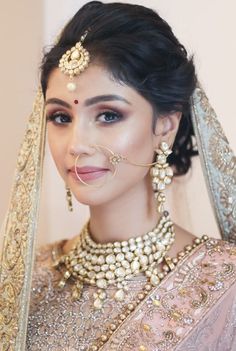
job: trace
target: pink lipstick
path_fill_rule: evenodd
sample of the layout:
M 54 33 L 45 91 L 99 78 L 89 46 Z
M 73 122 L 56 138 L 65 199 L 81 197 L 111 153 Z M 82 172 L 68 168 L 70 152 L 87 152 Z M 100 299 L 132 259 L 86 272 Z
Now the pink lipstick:
M 105 175 L 109 170 L 109 169 L 102 168 L 91 166 L 88 166 L 84 167 L 76 167 L 76 169 L 77 173 L 82 181 L 93 180 L 101 177 Z M 76 174 L 75 169 L 73 166 L 70 170 L 71 174 L 75 179 L 79 180 Z

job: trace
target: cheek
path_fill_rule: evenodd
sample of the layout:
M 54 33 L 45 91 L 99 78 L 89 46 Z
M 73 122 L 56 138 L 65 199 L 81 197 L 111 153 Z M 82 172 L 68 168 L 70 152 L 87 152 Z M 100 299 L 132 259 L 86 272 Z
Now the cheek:
M 137 163 L 148 163 L 152 162 L 153 154 L 152 136 L 152 132 L 148 126 L 139 126 L 139 128 L 129 128 L 125 131 L 117 136 L 113 142 L 113 147 L 114 151 L 126 157 L 131 161 Z
M 148 164 L 152 163 L 154 154 L 152 140 L 152 130 L 150 130 L 150 126 L 142 126 L 142 128 L 130 128 L 128 129 L 113 140 L 111 148 L 114 152 L 122 155 L 127 158 L 127 162 L 124 161 L 117 165 L 117 180 L 127 183 L 131 182 L 136 182 L 144 178 L 147 174 L 149 172 L 150 166 L 143 167 L 145 166 L 133 165 L 136 164 Z
M 63 163 L 65 159 L 65 147 L 63 142 L 63 138 L 58 137 L 53 130 L 53 129 L 48 128 L 47 134 L 47 138 L 50 151 L 55 164 L 60 174 L 63 175 L 62 172 L 63 174 L 62 170 L 64 169 L 64 163 Z

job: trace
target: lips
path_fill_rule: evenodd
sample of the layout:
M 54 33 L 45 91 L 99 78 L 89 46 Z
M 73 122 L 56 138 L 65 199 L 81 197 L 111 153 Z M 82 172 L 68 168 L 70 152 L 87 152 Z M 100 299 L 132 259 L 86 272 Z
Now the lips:
M 79 174 L 83 174 L 97 172 L 106 171 L 109 169 L 102 168 L 91 166 L 88 166 L 84 167 L 76 167 L 77 173 Z M 73 169 L 70 170 L 72 171 L 76 172 L 75 171 L 74 167 Z
M 109 170 L 109 169 L 102 168 L 98 167 L 91 166 L 87 166 L 85 167 L 76 167 L 76 171 L 75 173 L 75 169 L 73 166 L 70 170 L 70 172 L 74 179 L 79 180 L 85 181 L 92 180 L 99 178 L 106 174 Z M 79 178 L 77 177 L 79 176 Z M 78 176 L 77 175 L 78 173 Z

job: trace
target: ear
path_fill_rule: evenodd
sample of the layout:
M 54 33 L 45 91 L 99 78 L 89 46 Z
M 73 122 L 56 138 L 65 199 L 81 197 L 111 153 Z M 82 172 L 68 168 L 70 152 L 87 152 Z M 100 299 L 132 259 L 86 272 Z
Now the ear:
M 158 117 L 157 122 L 155 127 L 154 144 L 154 148 L 158 147 L 161 141 L 165 141 L 170 147 L 173 145 L 179 126 L 180 121 L 182 116 L 182 112 L 175 112 L 170 114 L 161 116 Z

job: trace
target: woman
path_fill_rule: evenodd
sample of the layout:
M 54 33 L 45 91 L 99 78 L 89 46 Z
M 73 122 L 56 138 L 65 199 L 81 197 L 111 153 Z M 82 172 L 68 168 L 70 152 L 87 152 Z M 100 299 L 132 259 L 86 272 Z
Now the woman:
M 227 142 L 212 110 L 197 83 L 193 61 L 187 57 L 186 51 L 173 34 L 169 25 L 153 11 L 142 6 L 114 3 L 108 5 L 94 0 L 79 10 L 65 28 L 55 46 L 45 55 L 42 65 L 41 85 L 43 97 L 39 94 L 20 155 L 16 180 L 16 200 L 5 225 L 7 237 L 3 256 L 1 318 L 4 322 L 1 336 L 5 349 L 14 341 L 15 349 L 24 343 L 27 323 L 27 350 L 191 350 L 194 340 L 194 350 L 233 350 L 236 345 L 235 334 L 235 274 L 236 250 L 232 244 L 203 237 L 199 239 L 172 222 L 171 216 L 165 209 L 165 189 L 171 182 L 172 177 L 187 173 L 191 165 L 191 157 L 197 154 L 193 141 L 193 122 L 199 148 L 208 171 L 204 143 L 209 137 L 212 155 L 215 147 Z M 47 123 L 48 140 L 53 158 L 67 189 L 68 207 L 72 209 L 71 192 L 78 201 L 90 207 L 90 218 L 81 233 L 73 239 L 53 244 L 39 250 L 35 262 L 29 317 L 27 321 L 27 306 L 17 296 L 26 299 L 30 284 L 31 258 L 35 220 L 34 215 L 43 149 L 45 120 Z M 236 163 L 228 147 L 228 158 L 224 157 L 220 161 L 211 156 L 212 165 L 218 169 L 214 181 L 223 171 L 225 183 L 232 186 Z M 234 220 L 224 223 L 222 232 L 232 240 Z M 214 194 L 215 185 L 213 180 L 209 185 Z M 40 114 L 44 104 L 46 117 Z M 215 205 L 220 202 L 216 193 Z M 26 259 L 22 261 L 22 252 L 26 254 Z M 9 316 L 9 308 L 14 316 Z

